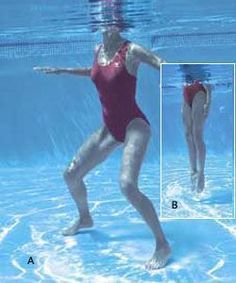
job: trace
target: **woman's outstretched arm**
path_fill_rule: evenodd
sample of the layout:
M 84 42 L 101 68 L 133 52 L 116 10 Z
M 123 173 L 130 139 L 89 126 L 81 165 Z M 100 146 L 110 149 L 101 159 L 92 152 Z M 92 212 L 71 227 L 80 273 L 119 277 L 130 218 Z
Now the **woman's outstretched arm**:
M 48 74 L 70 74 L 84 76 L 91 76 L 91 73 L 92 67 L 82 68 L 69 68 L 51 67 L 39 67 L 37 66 L 32 69 L 35 71 L 37 71 L 42 72 Z M 96 55 L 100 47 L 100 45 L 98 44 L 96 45 L 95 46 L 94 51 L 95 55 Z
M 48 74 L 69 74 L 85 76 L 90 76 L 91 70 L 91 68 L 68 68 L 50 67 L 34 67 L 33 70 L 35 71 L 39 71 Z
M 161 58 L 159 57 L 153 52 L 138 44 L 132 43 L 131 50 L 131 51 L 137 59 L 141 62 L 146 63 L 154 67 L 155 68 L 159 69 L 160 68 L 160 64 L 166 62 Z

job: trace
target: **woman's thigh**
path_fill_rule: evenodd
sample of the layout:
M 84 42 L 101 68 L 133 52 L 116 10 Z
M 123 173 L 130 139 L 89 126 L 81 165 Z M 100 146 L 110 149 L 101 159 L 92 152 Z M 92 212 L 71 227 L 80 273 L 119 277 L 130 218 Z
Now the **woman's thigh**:
M 117 141 L 110 133 L 105 125 L 104 125 L 93 133 L 81 146 L 76 154 L 73 158 L 66 170 L 68 173 L 75 174 L 79 177 L 83 177 L 86 173 L 98 164 L 105 160 L 111 151 L 121 143 Z
M 205 119 L 204 109 L 204 105 L 206 102 L 206 95 L 204 92 L 200 91 L 195 94 L 192 105 L 192 113 L 193 127 L 193 131 L 196 132 L 200 132 L 203 130 Z
M 184 127 L 185 133 L 186 135 L 190 135 L 192 131 L 192 123 L 193 125 L 192 116 L 192 108 L 185 102 L 183 103 L 182 112 L 182 119 Z
M 126 133 L 122 158 L 121 169 L 121 181 L 125 179 L 126 180 L 135 182 L 137 186 L 138 177 L 141 166 L 151 134 L 150 126 L 141 118 L 134 118 L 129 124 L 126 129 Z

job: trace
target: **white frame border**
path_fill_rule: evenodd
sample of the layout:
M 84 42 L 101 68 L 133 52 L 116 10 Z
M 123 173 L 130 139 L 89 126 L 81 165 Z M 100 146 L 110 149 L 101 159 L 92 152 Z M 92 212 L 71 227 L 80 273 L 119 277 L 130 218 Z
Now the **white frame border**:
M 160 64 L 160 120 L 160 126 L 159 124 L 160 132 L 159 131 L 160 139 L 160 183 L 160 219 L 163 220 L 170 220 L 168 221 L 175 220 L 217 220 L 215 221 L 224 220 L 235 220 L 236 218 L 236 203 L 235 205 L 236 197 L 236 182 L 235 178 L 236 176 L 235 151 L 236 147 L 235 143 L 236 121 L 236 113 L 235 115 L 236 104 L 235 106 L 236 101 L 235 97 L 236 93 L 236 88 L 235 84 L 236 80 L 236 64 L 234 63 L 225 63 L 219 62 L 215 63 L 207 62 L 173 62 L 169 63 L 165 62 Z M 163 217 L 162 208 L 162 191 L 163 193 L 162 186 L 162 131 L 162 77 L 163 70 L 162 66 L 165 65 L 184 65 L 182 64 L 201 65 L 232 65 L 233 67 L 233 101 L 234 105 L 233 122 L 233 216 L 231 217 L 223 217 L 219 218 L 213 217 L 198 217 L 200 218 L 194 217 L 186 217 L 188 218 L 180 217 L 173 218 L 171 217 Z

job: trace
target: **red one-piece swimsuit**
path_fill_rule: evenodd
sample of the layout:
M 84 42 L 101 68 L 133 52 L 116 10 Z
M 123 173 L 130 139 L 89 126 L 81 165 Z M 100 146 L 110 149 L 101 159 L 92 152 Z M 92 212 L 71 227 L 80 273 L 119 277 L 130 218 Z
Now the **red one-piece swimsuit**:
M 201 82 L 197 80 L 195 80 L 192 84 L 188 85 L 185 85 L 183 91 L 184 98 L 187 104 L 191 107 L 192 107 L 192 103 L 195 95 L 198 91 L 202 91 L 206 93 L 206 90 Z
M 130 41 L 125 41 L 122 45 L 109 64 L 103 65 L 98 64 L 98 55 L 101 48 L 101 44 L 97 52 L 91 72 L 91 78 L 95 84 L 99 94 L 99 98 L 102 106 L 103 121 L 112 135 L 119 141 L 124 142 L 125 138 L 126 128 L 131 120 L 138 117 L 144 119 L 149 126 L 150 124 L 148 120 L 137 104 L 135 99 L 136 89 L 136 77 L 128 73 L 125 63 L 126 53 L 128 49 L 128 45 Z

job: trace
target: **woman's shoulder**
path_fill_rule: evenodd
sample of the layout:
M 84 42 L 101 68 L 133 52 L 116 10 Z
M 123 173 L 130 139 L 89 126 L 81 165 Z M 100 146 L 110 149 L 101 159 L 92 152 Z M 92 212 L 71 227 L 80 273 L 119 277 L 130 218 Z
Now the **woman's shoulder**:
M 145 47 L 141 44 L 133 42 L 130 41 L 129 45 L 129 49 L 130 53 L 136 57 L 139 57 L 144 55 L 146 56 L 150 55 L 151 51 Z
M 129 48 L 130 51 L 133 52 L 134 52 L 140 49 L 141 48 L 143 47 L 141 45 L 136 43 L 129 40 L 127 40 Z
M 127 50 L 129 55 L 130 56 L 135 59 L 136 58 L 138 58 L 138 56 L 143 49 L 144 48 L 140 45 L 136 43 L 129 40 L 127 40 L 126 47 Z

